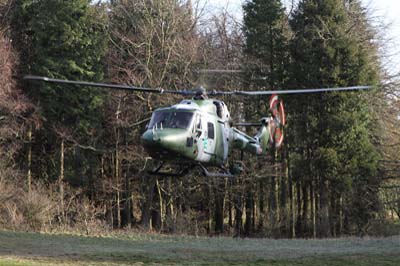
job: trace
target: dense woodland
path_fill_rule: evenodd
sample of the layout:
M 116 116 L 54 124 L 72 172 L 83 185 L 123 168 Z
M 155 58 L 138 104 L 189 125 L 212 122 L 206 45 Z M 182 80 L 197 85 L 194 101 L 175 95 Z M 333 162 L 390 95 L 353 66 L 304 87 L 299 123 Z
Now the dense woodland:
M 331 237 L 372 234 L 399 234 L 400 200 L 400 134 L 398 77 L 386 69 L 384 28 L 358 0 L 301 0 L 286 8 L 279 0 L 249 0 L 243 2 L 243 18 L 238 20 L 225 11 L 212 14 L 206 12 L 207 7 L 190 0 L 114 0 L 109 2 L 82 0 L 0 0 L 0 228 L 17 230 L 58 231 L 78 231 L 90 234 L 119 229 L 200 235 L 260 236 L 289 238 L 298 237 Z M 22 78 L 27 73 L 55 78 L 129 84 L 138 86 L 186 89 L 204 85 L 209 89 L 234 90 L 287 89 L 366 85 L 372 85 L 376 88 L 367 92 L 331 93 L 284 97 L 287 113 L 284 145 L 264 158 L 244 156 L 245 173 L 233 178 L 217 178 L 205 177 L 196 172 L 182 177 L 160 177 L 149 175 L 145 169 L 153 163 L 140 145 L 140 137 L 153 109 L 181 101 L 180 97 L 24 82 Z M 237 121 L 256 121 L 266 114 L 266 97 L 248 98 L 222 98 L 229 106 L 233 118 Z M 236 71 L 224 74 L 203 73 L 200 69 L 228 69 Z M 233 153 L 229 162 L 240 160 L 240 154 Z M 253 129 L 247 128 L 248 134 L 254 134 Z

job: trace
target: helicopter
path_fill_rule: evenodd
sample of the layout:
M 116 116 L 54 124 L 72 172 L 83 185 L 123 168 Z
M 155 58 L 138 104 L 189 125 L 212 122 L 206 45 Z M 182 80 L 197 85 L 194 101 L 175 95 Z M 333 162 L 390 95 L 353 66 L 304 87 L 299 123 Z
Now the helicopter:
M 310 89 L 286 90 L 272 90 L 250 91 L 241 90 L 229 91 L 219 91 L 215 90 L 208 92 L 203 87 L 192 90 L 168 90 L 160 88 L 150 88 L 125 85 L 66 80 L 38 76 L 26 75 L 23 80 L 73 85 L 115 89 L 139 92 L 192 96 L 192 99 L 185 99 L 175 105 L 155 109 L 141 137 L 141 143 L 146 151 L 158 164 L 148 173 L 163 176 L 183 176 L 198 167 L 203 175 L 211 177 L 231 177 L 241 173 L 244 169 L 239 165 L 232 165 L 228 170 L 227 165 L 229 156 L 233 150 L 238 150 L 244 153 L 249 153 L 258 156 L 266 156 L 273 148 L 277 149 L 282 146 L 284 137 L 283 130 L 286 123 L 284 104 L 278 95 L 289 94 L 296 94 L 319 93 L 337 91 L 369 90 L 372 86 L 360 86 Z M 233 123 L 227 105 L 215 97 L 224 96 L 270 96 L 268 104 L 269 115 L 260 119 L 259 123 Z M 258 130 L 255 136 L 250 136 L 234 126 L 257 126 Z M 168 164 L 176 166 L 177 172 L 172 172 L 163 170 Z M 210 172 L 209 167 L 218 168 L 218 172 Z

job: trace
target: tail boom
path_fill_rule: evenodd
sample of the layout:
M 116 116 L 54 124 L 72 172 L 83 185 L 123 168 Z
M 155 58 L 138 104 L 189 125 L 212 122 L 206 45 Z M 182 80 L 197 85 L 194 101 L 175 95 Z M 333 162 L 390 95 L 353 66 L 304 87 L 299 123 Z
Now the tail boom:
M 264 155 L 268 153 L 269 149 L 273 147 L 278 148 L 282 146 L 284 137 L 283 134 L 283 128 L 286 123 L 286 119 L 284 109 L 283 101 L 279 99 L 277 95 L 271 95 L 269 102 L 269 110 L 272 116 L 268 117 L 262 118 L 259 124 L 260 127 L 255 137 L 251 137 L 235 128 L 232 129 L 233 148 L 237 149 L 257 155 Z M 244 125 L 255 125 L 257 124 L 251 123 L 241 123 Z

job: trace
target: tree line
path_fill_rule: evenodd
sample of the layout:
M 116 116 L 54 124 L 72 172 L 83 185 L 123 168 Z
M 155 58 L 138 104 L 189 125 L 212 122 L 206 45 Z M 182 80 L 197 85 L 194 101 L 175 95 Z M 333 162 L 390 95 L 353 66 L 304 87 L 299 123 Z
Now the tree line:
M 289 10 L 278 0 L 250 0 L 243 3 L 243 19 L 237 22 L 230 13 L 203 14 L 200 4 L 182 0 L 117 0 L 95 3 L 88 0 L 0 0 L 0 226 L 4 228 L 38 230 L 82 230 L 88 233 L 123 228 L 135 228 L 160 232 L 205 235 L 222 234 L 238 236 L 299 237 L 326 237 L 369 233 L 386 234 L 395 233 L 400 211 L 398 145 L 399 106 L 396 79 L 388 76 L 381 62 L 379 29 L 374 27 L 367 11 L 358 0 L 301 0 Z M 286 89 L 370 85 L 377 87 L 369 92 L 353 92 L 283 97 L 288 115 L 283 148 L 272 150 L 267 158 L 244 158 L 245 173 L 233 178 L 214 178 L 202 176 L 195 172 L 183 177 L 161 177 L 148 175 L 145 169 L 153 163 L 140 145 L 140 136 L 153 110 L 180 101 L 179 97 L 50 84 L 27 83 L 22 80 L 24 74 L 35 74 L 54 78 L 128 84 L 137 86 L 185 89 L 201 85 L 225 90 L 244 89 Z M 223 98 L 235 119 L 253 121 L 267 114 L 266 98 L 261 97 L 254 99 Z M 201 69 L 227 69 L 237 71 L 220 74 L 205 73 Z M 230 163 L 241 160 L 241 155 L 234 153 L 229 159 Z M 252 135 L 254 129 L 245 129 Z

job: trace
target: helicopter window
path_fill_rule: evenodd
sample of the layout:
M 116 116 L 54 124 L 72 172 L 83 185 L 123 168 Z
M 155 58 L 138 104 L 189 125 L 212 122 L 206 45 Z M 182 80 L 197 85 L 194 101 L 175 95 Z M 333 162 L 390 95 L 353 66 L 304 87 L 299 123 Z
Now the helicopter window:
M 169 112 L 163 112 L 159 111 L 153 113 L 152 116 L 151 120 L 148 126 L 148 128 L 153 128 L 154 126 L 159 127 L 166 127 L 167 125 L 166 121 L 167 122 L 169 114 Z
M 218 117 L 222 118 L 222 112 L 223 112 L 222 108 L 223 108 L 220 102 L 216 101 L 215 101 L 212 103 L 216 106 L 216 110 Z
M 208 131 L 208 138 L 210 139 L 214 139 L 214 124 L 210 122 L 207 123 Z
M 172 112 L 171 115 L 171 117 L 167 127 L 172 128 L 180 128 L 185 129 L 190 127 L 193 116 L 193 113 L 187 112 Z
M 201 118 L 198 114 L 197 119 L 196 129 L 202 130 L 200 129 L 202 129 L 201 122 Z
M 185 129 L 190 127 L 193 116 L 193 113 L 187 112 L 169 112 L 157 111 L 153 113 L 153 114 L 150 122 L 148 128 L 154 128 L 152 127 L 161 128 L 178 128 Z

